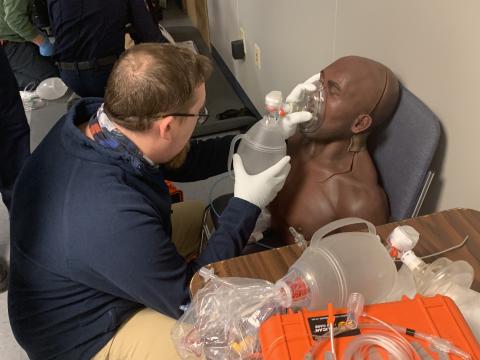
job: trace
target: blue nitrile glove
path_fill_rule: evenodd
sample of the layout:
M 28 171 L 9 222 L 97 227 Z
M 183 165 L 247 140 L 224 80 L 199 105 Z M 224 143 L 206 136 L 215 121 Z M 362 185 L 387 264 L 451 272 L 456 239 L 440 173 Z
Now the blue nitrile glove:
M 48 57 L 52 56 L 54 52 L 54 48 L 53 45 L 48 38 L 49 37 L 44 36 L 44 42 L 40 45 L 38 45 L 39 47 L 40 54 L 43 56 Z

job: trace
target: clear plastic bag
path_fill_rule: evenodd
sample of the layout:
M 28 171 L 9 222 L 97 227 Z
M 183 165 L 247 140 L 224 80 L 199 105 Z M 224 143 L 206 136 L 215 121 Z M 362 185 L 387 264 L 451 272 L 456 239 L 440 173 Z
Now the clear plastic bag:
M 198 291 L 185 313 L 174 326 L 171 333 L 177 351 L 182 359 L 261 359 L 260 348 L 258 340 L 258 331 L 261 323 L 278 310 L 278 305 L 273 284 L 264 280 L 241 278 L 221 278 L 211 275 L 206 285 Z
M 277 281 L 275 285 L 265 280 L 242 278 L 219 278 L 203 267 L 199 273 L 208 279 L 206 285 L 197 292 L 185 314 L 181 317 L 172 330 L 172 338 L 179 354 L 182 359 L 261 359 L 258 339 L 258 331 L 262 322 L 275 313 L 287 307 L 306 307 L 312 310 L 325 308 L 329 302 L 338 307 L 346 306 L 348 294 L 364 289 L 366 303 L 372 303 L 382 298 L 390 292 L 396 276 L 396 270 L 393 262 L 377 236 L 373 225 L 359 218 L 349 218 L 333 222 L 321 228 L 314 234 L 310 245 L 291 267 L 286 275 Z M 342 233 L 324 237 L 329 233 L 341 227 L 356 223 L 365 223 L 369 229 L 369 233 Z

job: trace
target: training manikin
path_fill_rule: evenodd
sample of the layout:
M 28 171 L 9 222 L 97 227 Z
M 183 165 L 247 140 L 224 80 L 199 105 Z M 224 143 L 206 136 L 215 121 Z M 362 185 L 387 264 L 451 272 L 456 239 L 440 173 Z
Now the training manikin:
M 309 240 L 313 233 L 322 226 L 336 219 L 355 216 L 365 219 L 375 224 L 386 223 L 389 215 L 388 200 L 385 193 L 378 183 L 377 171 L 366 147 L 367 136 L 378 126 L 391 117 L 396 107 L 399 96 L 399 83 L 394 74 L 382 64 L 369 59 L 353 56 L 341 58 L 328 66 L 320 73 L 320 82 L 322 86 L 325 100 L 321 126 L 313 131 L 300 128 L 294 136 L 289 139 L 287 151 L 291 158 L 291 170 L 283 188 L 269 207 L 271 215 L 271 225 L 276 237 L 280 237 L 285 243 L 294 241 L 288 229 L 291 225 Z

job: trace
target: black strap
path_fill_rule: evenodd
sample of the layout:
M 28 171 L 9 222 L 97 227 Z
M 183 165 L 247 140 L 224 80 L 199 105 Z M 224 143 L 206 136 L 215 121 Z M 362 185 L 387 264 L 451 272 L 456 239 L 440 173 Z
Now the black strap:
M 99 67 L 114 64 L 118 57 L 114 55 L 106 57 L 100 58 L 92 61 L 72 62 L 57 62 L 58 67 L 63 70 L 89 70 L 94 69 Z
M 406 328 L 406 335 L 413 336 L 411 337 L 415 336 L 416 331 L 414 329 Z

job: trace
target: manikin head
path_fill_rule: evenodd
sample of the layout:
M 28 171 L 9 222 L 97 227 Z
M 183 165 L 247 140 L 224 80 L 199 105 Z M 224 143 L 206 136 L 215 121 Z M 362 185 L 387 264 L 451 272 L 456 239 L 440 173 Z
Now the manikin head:
M 123 53 L 114 66 L 106 87 L 104 108 L 106 113 L 125 135 L 130 138 L 149 159 L 158 164 L 166 164 L 176 168 L 183 162 L 189 147 L 189 141 L 200 115 L 204 113 L 205 97 L 205 82 L 211 72 L 211 65 L 209 59 L 184 48 L 169 44 L 156 44 L 152 43 L 134 46 Z
M 311 133 L 304 133 L 305 137 L 311 140 L 321 142 L 329 142 L 346 139 L 362 144 L 370 131 L 391 117 L 396 107 L 399 97 L 399 82 L 391 70 L 379 63 L 369 59 L 356 56 L 348 56 L 339 59 L 326 67 L 321 73 L 320 81 L 324 88 L 325 106 L 323 122 L 319 129 Z

